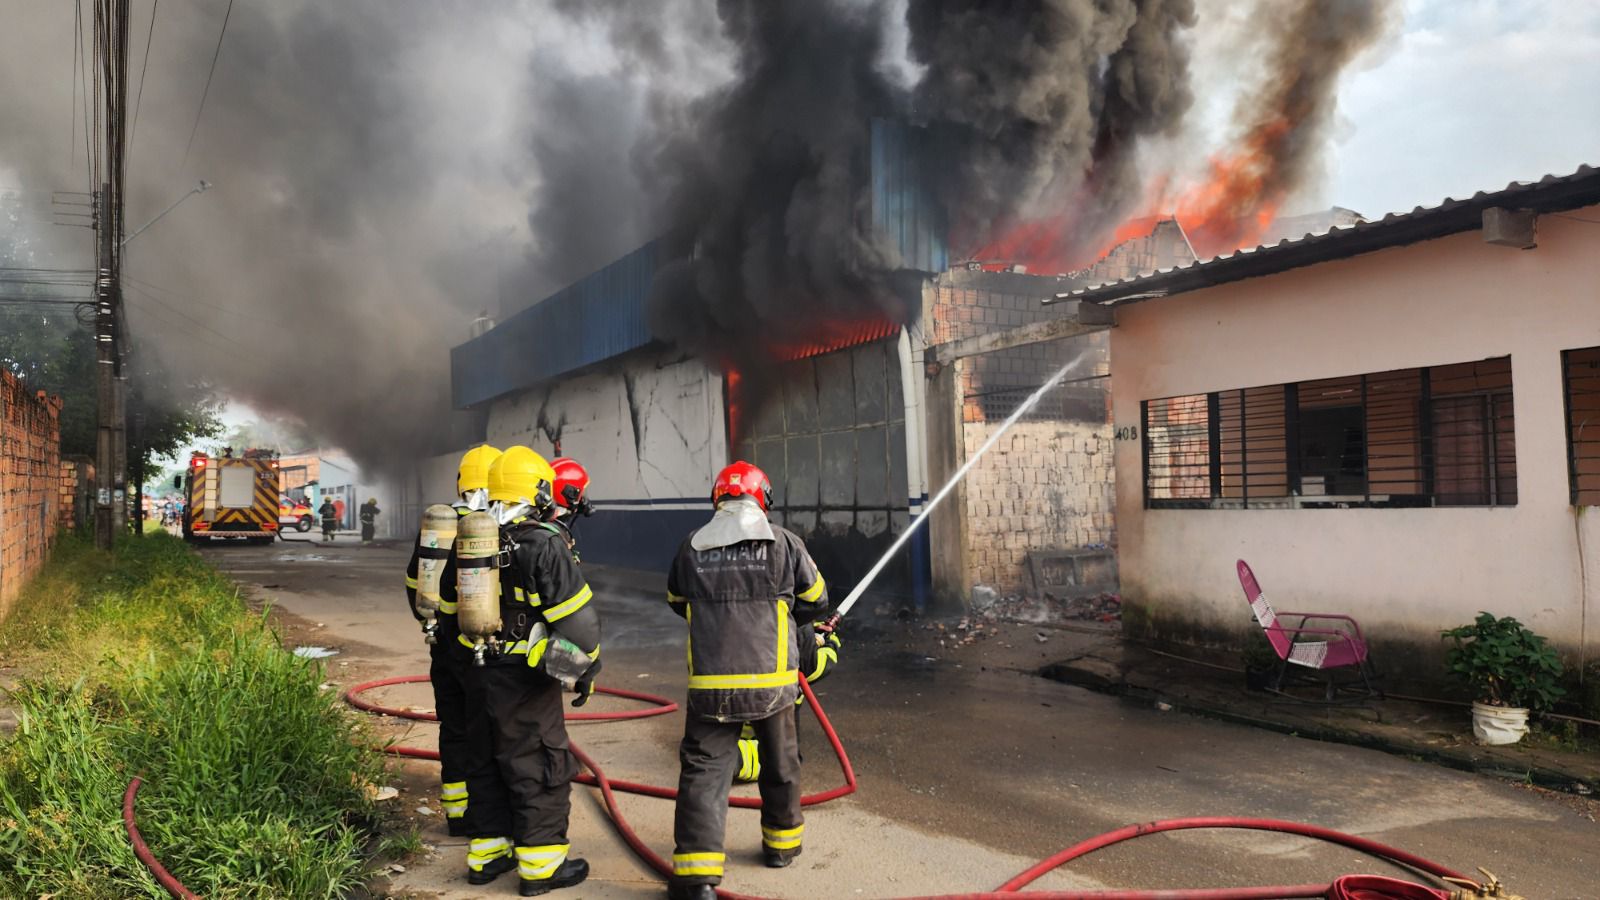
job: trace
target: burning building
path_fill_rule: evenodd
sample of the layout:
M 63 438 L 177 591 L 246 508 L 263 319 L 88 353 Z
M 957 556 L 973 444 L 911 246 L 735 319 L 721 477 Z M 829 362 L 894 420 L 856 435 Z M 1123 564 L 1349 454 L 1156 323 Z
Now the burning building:
M 775 480 L 774 518 L 805 537 L 832 582 L 847 585 L 865 571 L 921 510 L 931 490 L 1051 373 L 1077 359 L 1070 382 L 1054 390 L 1017 430 L 1011 444 L 979 469 L 943 517 L 956 532 L 954 542 L 922 532 L 878 584 L 908 608 L 959 607 L 977 584 L 1012 593 L 1030 587 L 1029 554 L 1114 547 L 1105 336 L 1091 333 L 1024 345 L 988 348 L 959 360 L 960 377 L 947 391 L 937 387 L 937 348 L 1063 318 L 1038 301 L 1073 287 L 1194 261 L 1184 233 L 1170 217 L 1141 222 L 1141 233 L 1110 249 L 1102 262 L 1073 272 L 1036 274 L 1004 260 L 952 257 L 946 216 L 930 188 L 917 128 L 875 120 L 868 172 L 872 225 L 914 275 L 905 324 L 884 316 L 830 316 L 825 309 L 792 335 L 771 335 L 756 360 L 697 356 L 657 339 L 650 322 L 652 293 L 679 250 L 671 238 L 654 241 L 522 310 L 452 351 L 454 403 L 486 414 L 486 439 L 495 446 L 524 443 L 544 453 L 573 455 L 590 468 L 598 515 L 580 524 L 586 560 L 655 570 L 664 567 L 683 536 L 708 516 L 710 479 L 730 459 L 748 458 Z M 449 464 L 442 457 L 431 480 L 447 487 Z M 950 543 L 934 554 L 930 541 Z

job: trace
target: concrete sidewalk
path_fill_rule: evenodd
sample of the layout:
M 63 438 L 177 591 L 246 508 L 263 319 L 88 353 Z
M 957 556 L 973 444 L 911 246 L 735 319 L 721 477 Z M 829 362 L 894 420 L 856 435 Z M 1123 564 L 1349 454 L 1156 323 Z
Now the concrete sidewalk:
M 1469 710 L 1463 706 L 1387 698 L 1357 705 L 1333 706 L 1300 702 L 1271 693 L 1246 689 L 1244 673 L 1215 662 L 1185 659 L 1124 641 L 1115 630 L 1085 629 L 1065 637 L 1072 651 L 1039 669 L 1043 677 L 1188 713 L 1308 738 L 1365 747 L 1475 773 L 1531 783 L 1544 788 L 1588 796 L 1600 793 L 1600 755 L 1534 737 L 1512 746 L 1482 746 L 1472 740 Z

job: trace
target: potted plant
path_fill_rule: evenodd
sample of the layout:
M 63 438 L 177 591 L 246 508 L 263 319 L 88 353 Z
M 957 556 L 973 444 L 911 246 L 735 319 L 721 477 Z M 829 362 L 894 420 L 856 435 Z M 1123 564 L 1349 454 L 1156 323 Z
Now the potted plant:
M 1443 637 L 1454 641 L 1446 654 L 1447 670 L 1465 683 L 1473 692 L 1472 714 L 1474 735 L 1481 744 L 1513 744 L 1526 735 L 1528 712 L 1548 709 L 1565 693 L 1558 683 L 1562 670 L 1561 661 L 1543 637 L 1533 633 L 1513 617 L 1498 618 L 1487 612 L 1480 612 L 1473 623 L 1441 632 Z

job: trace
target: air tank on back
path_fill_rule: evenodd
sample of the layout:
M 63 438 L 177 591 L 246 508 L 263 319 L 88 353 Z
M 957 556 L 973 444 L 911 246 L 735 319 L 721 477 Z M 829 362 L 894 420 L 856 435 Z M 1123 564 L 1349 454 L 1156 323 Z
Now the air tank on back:
M 442 602 L 441 589 L 441 576 L 453 549 L 456 537 L 459 517 L 453 507 L 442 504 L 432 504 L 425 509 L 421 519 L 417 550 L 418 564 L 415 609 L 417 615 L 422 618 L 422 627 L 427 644 L 436 644 L 437 614 Z
M 475 665 L 483 665 L 486 650 L 499 651 L 498 636 L 501 626 L 496 558 L 499 550 L 499 528 L 495 519 L 488 512 L 472 512 L 460 519 L 455 547 L 457 578 L 457 620 L 462 636 L 473 645 Z

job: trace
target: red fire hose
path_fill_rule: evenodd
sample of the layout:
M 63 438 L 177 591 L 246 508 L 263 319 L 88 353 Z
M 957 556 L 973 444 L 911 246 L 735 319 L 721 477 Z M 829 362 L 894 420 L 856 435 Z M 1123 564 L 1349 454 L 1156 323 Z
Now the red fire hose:
M 909 898 L 903 900 L 1268 900 L 1272 898 L 1322 898 L 1368 900 L 1428 898 L 1446 900 L 1448 893 L 1409 882 L 1377 876 L 1348 876 L 1332 883 L 1205 889 L 1157 890 L 1023 891 L 1026 886 L 1057 867 L 1108 846 L 1147 835 L 1180 830 L 1221 828 L 1262 830 L 1303 836 L 1339 844 L 1437 878 L 1466 879 L 1459 873 L 1417 855 L 1364 838 L 1316 826 L 1282 820 L 1229 817 L 1194 817 L 1158 821 L 1127 826 L 1069 847 L 1012 878 L 994 891 Z M 642 841 L 617 806 L 617 791 L 675 800 L 678 791 L 668 787 L 608 779 L 598 762 L 574 744 L 573 753 L 592 774 L 582 774 L 575 780 L 599 788 L 608 813 L 621 838 L 651 868 L 666 877 L 672 866 Z M 845 749 L 807 681 L 802 676 L 800 685 L 841 767 L 845 783 L 824 792 L 803 796 L 802 805 L 812 806 L 853 793 L 858 785 Z M 666 698 L 620 689 L 596 688 L 596 692 L 653 704 L 650 708 L 607 713 L 568 713 L 571 721 L 610 721 L 642 718 L 676 711 L 677 705 Z M 124 799 L 124 819 L 138 856 L 172 895 L 185 900 L 198 899 L 164 870 L 138 835 L 133 816 L 133 797 L 140 783 L 135 777 Z M 344 692 L 344 699 L 357 709 L 401 718 L 436 721 L 436 715 L 381 706 L 361 697 L 365 692 L 385 686 L 429 681 L 426 675 L 382 679 L 355 685 Z M 389 745 L 382 752 L 413 758 L 438 760 L 437 751 Z M 760 798 L 732 797 L 729 805 L 742 808 L 760 808 Z M 767 900 L 718 888 L 717 895 L 728 900 Z
M 123 800 L 123 821 L 135 853 L 141 862 L 148 868 L 159 884 L 174 897 L 183 900 L 199 900 L 198 896 L 191 892 L 166 870 L 149 849 L 137 828 L 135 820 L 135 799 L 142 783 L 142 778 L 136 776 L 128 783 Z

